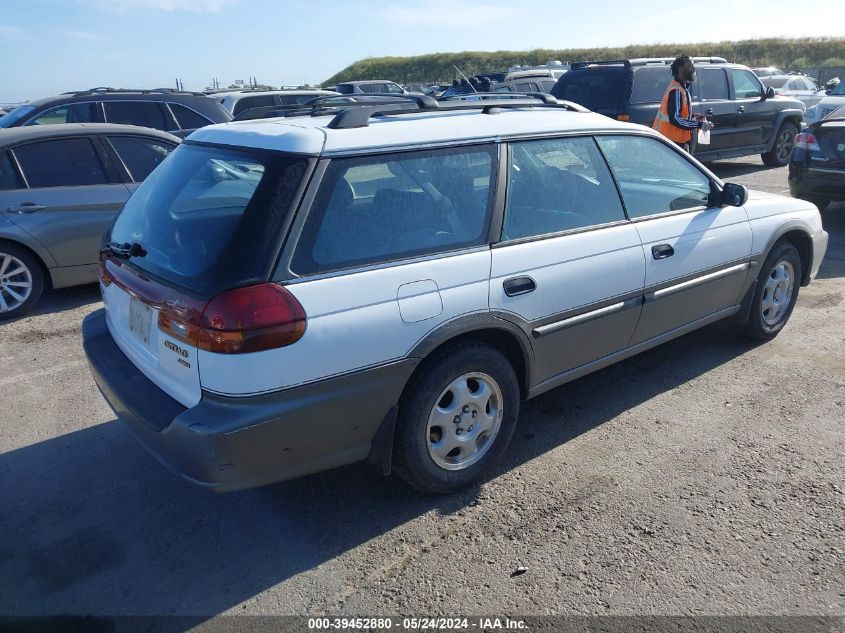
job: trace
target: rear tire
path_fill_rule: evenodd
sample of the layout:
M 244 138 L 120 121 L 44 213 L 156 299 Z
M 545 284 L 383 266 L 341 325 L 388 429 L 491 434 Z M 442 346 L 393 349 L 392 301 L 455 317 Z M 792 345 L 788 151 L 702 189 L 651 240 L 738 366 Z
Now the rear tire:
M 762 265 L 753 294 L 748 321 L 741 327 L 740 332 L 745 336 L 762 341 L 771 340 L 781 331 L 790 317 L 797 299 L 802 276 L 802 266 L 800 256 L 795 246 L 788 242 L 780 242 L 774 246 Z
M 775 167 L 781 167 L 787 165 L 791 158 L 795 145 L 795 137 L 798 132 L 797 126 L 790 122 L 784 122 L 780 127 L 777 133 L 774 144 L 771 151 L 761 154 L 762 161 L 765 165 Z
M 44 275 L 39 261 L 25 249 L 13 243 L 0 241 L 0 320 L 5 320 L 22 316 L 34 308 L 38 301 L 44 289 Z
M 420 491 L 429 494 L 446 494 L 465 488 L 483 479 L 503 456 L 513 435 L 519 413 L 520 399 L 519 383 L 513 368 L 507 358 L 492 345 L 472 342 L 447 348 L 426 360 L 414 374 L 400 402 L 394 446 L 394 469 L 401 478 Z

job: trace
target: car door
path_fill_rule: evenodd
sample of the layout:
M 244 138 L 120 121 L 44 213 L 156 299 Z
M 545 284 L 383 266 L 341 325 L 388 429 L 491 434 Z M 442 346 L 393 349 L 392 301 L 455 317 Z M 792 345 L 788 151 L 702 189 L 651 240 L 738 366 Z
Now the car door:
M 626 348 L 640 316 L 645 265 L 640 240 L 634 225 L 627 221 L 613 179 L 592 137 L 572 137 L 512 142 L 507 147 L 508 181 L 501 240 L 493 246 L 490 282 L 490 310 L 522 327 L 533 343 L 535 359 L 534 384 Z
M 744 208 L 710 206 L 711 180 L 686 154 L 671 144 L 654 136 L 599 136 L 598 141 L 619 185 L 628 215 L 640 235 L 645 263 L 645 299 L 641 318 L 633 338 L 632 345 L 723 312 L 739 303 L 741 290 L 748 274 L 752 240 L 751 229 Z
M 769 141 L 774 133 L 773 127 L 775 115 L 769 103 L 764 99 L 765 89 L 754 73 L 749 70 L 738 68 L 728 68 L 728 74 L 731 82 L 732 94 L 736 109 L 735 147 L 750 147 L 764 145 Z
M 101 237 L 128 198 L 130 190 L 120 181 L 96 137 L 77 136 L 23 144 L 13 147 L 10 152 L 19 166 L 27 188 L 9 193 L 4 197 L 8 202 L 4 210 L 10 220 L 44 244 L 60 267 L 77 266 L 90 266 L 95 269 L 98 259 Z
M 693 112 L 697 114 L 703 114 L 716 126 L 711 132 L 709 145 L 696 146 L 696 152 L 710 152 L 730 149 L 735 144 L 736 106 L 730 98 L 727 75 L 724 68 L 701 65 L 698 69 L 697 81 L 692 84 L 693 98 Z

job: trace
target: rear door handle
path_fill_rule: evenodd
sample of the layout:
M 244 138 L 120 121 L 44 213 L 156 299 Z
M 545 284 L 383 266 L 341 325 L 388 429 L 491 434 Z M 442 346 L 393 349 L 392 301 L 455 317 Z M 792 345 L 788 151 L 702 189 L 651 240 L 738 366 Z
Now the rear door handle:
M 530 277 L 524 276 L 508 279 L 503 282 L 503 287 L 507 296 L 511 297 L 530 293 L 536 289 L 536 282 Z
M 709 116 L 715 115 L 714 114 L 714 110 L 713 108 L 709 108 L 705 110 L 705 114 Z
M 655 260 L 665 259 L 674 255 L 674 249 L 671 245 L 667 244 L 660 244 L 652 247 L 652 255 Z
M 745 110 L 744 106 L 739 106 L 737 110 L 738 113 L 744 113 L 745 111 Z
M 19 205 L 14 205 L 7 208 L 7 212 L 13 213 L 26 214 L 46 209 L 46 205 L 40 205 L 33 203 L 23 203 Z

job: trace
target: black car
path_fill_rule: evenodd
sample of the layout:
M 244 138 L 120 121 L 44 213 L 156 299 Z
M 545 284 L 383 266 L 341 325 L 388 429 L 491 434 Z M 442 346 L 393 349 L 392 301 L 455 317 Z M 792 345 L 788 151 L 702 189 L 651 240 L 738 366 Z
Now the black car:
M 199 93 L 163 89 L 151 90 L 129 90 L 106 88 L 95 88 L 90 90 L 66 93 L 29 102 L 19 106 L 0 118 L 0 128 L 8 128 L 35 125 L 73 123 L 104 123 L 127 124 L 152 128 L 184 136 L 187 132 L 210 124 L 228 122 L 232 118 L 229 112 L 215 99 Z
M 715 124 L 709 145 L 693 146 L 693 152 L 700 160 L 712 160 L 758 154 L 768 166 L 782 166 L 788 163 L 793 150 L 795 136 L 799 131 L 803 120 L 804 106 L 800 101 L 775 95 L 774 90 L 764 87 L 757 76 L 746 66 L 728 63 L 722 58 L 693 58 L 697 69 L 697 79 L 691 86 L 692 108 L 694 113 L 704 114 Z M 594 111 L 616 119 L 651 126 L 671 78 L 670 67 L 673 59 L 632 59 L 595 62 L 581 62 L 572 64 L 571 70 L 562 76 L 552 90 L 552 96 L 580 104 Z
M 789 186 L 791 195 L 815 203 L 821 211 L 832 201 L 845 201 L 845 106 L 842 106 L 823 119 L 810 125 L 807 129 L 796 137 L 796 147 L 789 165 Z

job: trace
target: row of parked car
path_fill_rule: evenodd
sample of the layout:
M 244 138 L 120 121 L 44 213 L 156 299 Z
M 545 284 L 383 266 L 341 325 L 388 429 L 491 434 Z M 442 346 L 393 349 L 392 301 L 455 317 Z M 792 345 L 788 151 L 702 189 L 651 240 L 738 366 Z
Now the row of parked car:
M 505 454 L 517 424 L 521 401 L 718 320 L 729 318 L 743 334 L 762 341 L 775 337 L 787 323 L 800 290 L 817 274 L 828 243 L 818 209 L 805 201 L 748 191 L 741 185 L 723 182 L 699 161 L 648 127 L 619 119 L 642 115 L 623 90 L 605 116 L 541 92 L 429 95 L 355 90 L 346 94 L 241 93 L 209 96 L 163 91 L 89 91 L 65 95 L 10 113 L 0 139 L 0 316 L 17 316 L 33 306 L 46 282 L 56 287 L 99 278 L 105 308 L 89 314 L 83 325 L 83 346 L 94 378 L 107 401 L 153 455 L 187 480 L 217 491 L 257 486 L 365 460 L 385 475 L 393 471 L 426 493 L 448 493 L 484 480 Z M 602 95 L 602 76 L 668 81 L 665 61 L 573 65 L 552 87 Z M 729 102 L 752 113 L 781 99 L 741 80 L 734 67 L 712 61 L 723 74 Z M 113 121 L 120 110 L 146 113 L 142 121 Z M 744 151 L 770 151 L 760 135 L 748 141 Z M 790 107 L 782 108 L 776 120 L 792 125 Z M 234 123 L 206 126 L 215 115 Z M 201 117 L 189 124 L 182 107 Z
M 23 104 L 0 118 L 0 164 L 0 242 L 4 246 L 0 260 L 0 319 L 23 314 L 35 305 L 45 287 L 57 288 L 96 281 L 100 237 L 138 184 L 192 131 L 212 124 L 307 114 L 315 115 L 358 106 L 412 110 L 433 97 L 384 80 L 340 83 L 332 90 L 232 91 L 209 95 L 173 90 L 119 90 L 103 88 L 72 92 Z M 845 196 L 841 176 L 845 163 L 841 116 L 828 116 L 802 132 L 804 110 L 801 102 L 778 94 L 748 68 L 719 58 L 697 58 L 698 80 L 692 87 L 693 111 L 705 114 L 716 124 L 709 145 L 692 148 L 699 160 L 711 160 L 759 153 L 767 165 L 790 165 L 791 192 L 822 207 Z M 553 96 L 621 121 L 650 125 L 669 78 L 668 59 L 630 59 L 513 69 L 509 72 L 469 78 L 440 92 L 441 102 L 521 98 L 525 93 L 540 94 L 550 89 Z

